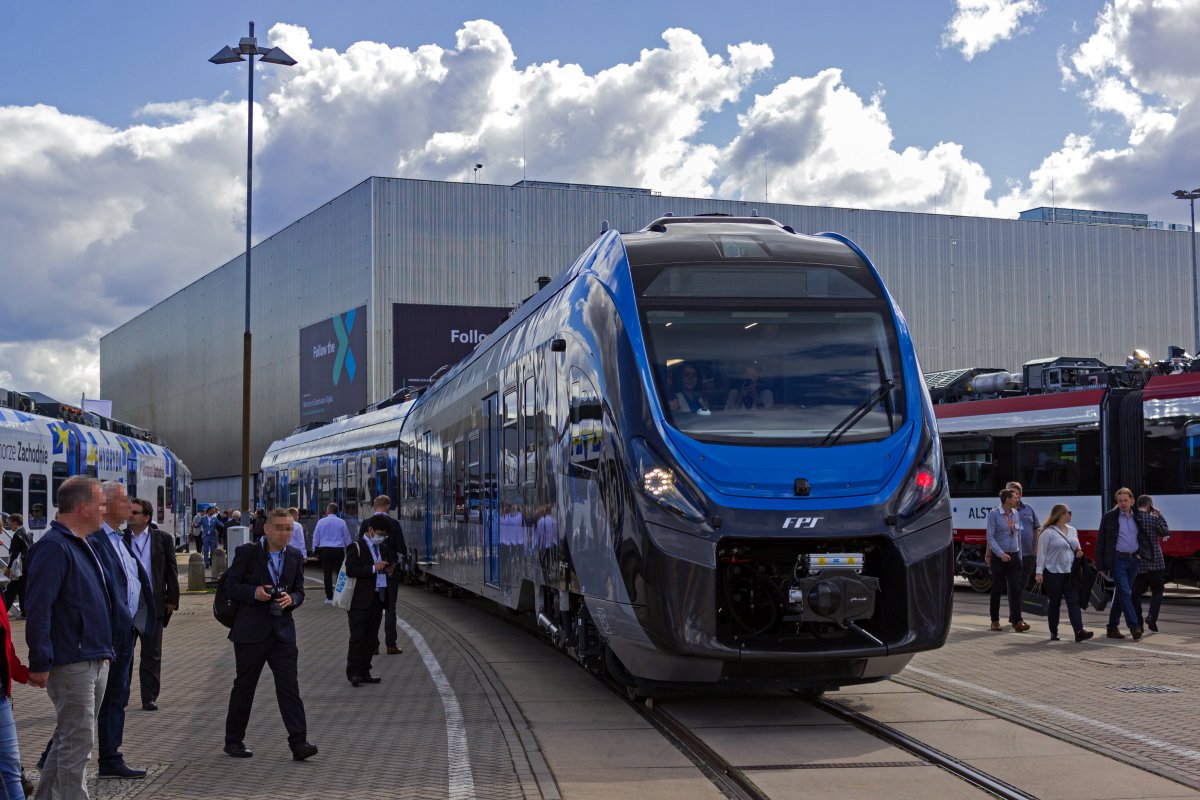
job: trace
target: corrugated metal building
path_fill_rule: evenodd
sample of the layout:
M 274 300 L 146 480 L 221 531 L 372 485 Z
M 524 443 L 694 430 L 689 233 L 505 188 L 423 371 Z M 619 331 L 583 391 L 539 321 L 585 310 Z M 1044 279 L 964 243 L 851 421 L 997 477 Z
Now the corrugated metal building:
M 746 216 L 753 208 L 802 232 L 838 231 L 854 239 L 875 262 L 908 316 L 927 371 L 974 365 L 1013 369 L 1033 358 L 1063 354 L 1120 362 L 1136 345 L 1161 358 L 1168 344 L 1192 345 L 1190 234 L 1142 227 L 1027 221 L 671 197 L 637 189 L 532 183 L 513 186 L 370 178 L 253 248 L 252 465 L 256 466 L 270 442 L 294 430 L 302 417 L 300 331 L 342 318 L 366 333 L 365 353 L 346 367 L 348 376 L 360 369 L 366 403 L 390 396 L 415 331 L 402 329 L 411 305 L 511 307 L 534 292 L 536 277 L 555 275 L 597 237 L 604 219 L 619 230 L 637 230 L 664 213 L 719 212 Z M 114 416 L 155 431 L 187 462 L 197 480 L 197 500 L 233 505 L 239 493 L 244 258 L 237 257 L 101 338 L 101 393 L 114 402 Z M 365 329 L 347 311 L 365 312 Z

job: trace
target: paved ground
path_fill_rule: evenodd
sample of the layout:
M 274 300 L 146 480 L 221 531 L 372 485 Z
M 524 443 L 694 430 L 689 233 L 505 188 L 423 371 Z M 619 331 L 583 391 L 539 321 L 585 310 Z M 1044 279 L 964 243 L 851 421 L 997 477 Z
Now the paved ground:
M 92 781 L 95 798 L 438 798 L 716 798 L 722 796 L 701 772 L 641 717 L 573 663 L 473 605 L 411 588 L 401 594 L 403 656 L 379 656 L 375 666 L 384 683 L 355 689 L 344 679 L 345 613 L 323 605 L 310 569 L 310 601 L 297 612 L 301 655 L 300 677 L 312 740 L 322 751 L 308 763 L 292 763 L 268 676 L 262 678 L 246 743 L 256 752 L 249 760 L 232 760 L 220 752 L 233 663 L 232 647 L 210 613 L 211 595 L 187 595 L 166 633 L 163 690 L 159 712 L 129 711 L 125 750 L 129 763 L 149 769 L 146 781 Z M 984 598 L 960 590 L 954 629 L 947 648 L 919 656 L 899 680 L 841 693 L 847 703 L 952 753 L 974 758 L 995 753 L 984 769 L 1048 798 L 1184 797 L 1200 784 L 1200 728 L 1194 699 L 1200 687 L 1200 596 L 1173 601 L 1162 614 L 1162 633 L 1139 642 L 1048 643 L 1043 620 L 1026 634 L 988 632 Z M 773 796 L 972 796 L 937 771 L 801 710 L 780 720 L 773 702 L 692 698 L 674 703 L 687 719 Z M 52 708 L 44 692 L 16 686 L 14 704 L 25 764 L 31 766 L 53 727 Z M 1117 692 L 1130 686 L 1178 689 L 1160 694 Z M 790 738 L 803 728 L 817 732 L 817 740 Z M 23 622 L 15 621 L 18 650 L 23 652 Z M 1088 623 L 1103 631 L 1099 614 Z

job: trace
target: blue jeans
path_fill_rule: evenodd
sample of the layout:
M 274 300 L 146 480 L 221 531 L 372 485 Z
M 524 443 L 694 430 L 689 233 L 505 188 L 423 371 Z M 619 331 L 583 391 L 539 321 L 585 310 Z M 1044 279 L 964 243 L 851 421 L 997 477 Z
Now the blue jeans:
M 101 769 L 109 768 L 123 763 L 124 759 L 120 749 L 122 745 L 127 703 L 130 693 L 135 638 L 130 632 L 122 645 L 118 648 L 110 666 L 105 690 L 97 718 L 99 753 L 98 764 Z
M 4 800 L 25 799 L 21 781 L 21 767 L 15 723 L 9 698 L 0 698 L 0 797 Z
M 202 553 L 206 567 L 211 567 L 213 551 L 218 547 L 218 540 L 215 534 L 210 537 L 208 535 L 202 539 Z
M 1132 598 L 1132 587 L 1137 576 L 1140 563 L 1140 559 L 1117 554 L 1114 560 L 1111 572 L 1112 578 L 1115 584 L 1115 590 L 1108 625 L 1110 629 L 1119 627 L 1120 618 L 1123 612 L 1127 625 L 1131 630 L 1139 627 Z

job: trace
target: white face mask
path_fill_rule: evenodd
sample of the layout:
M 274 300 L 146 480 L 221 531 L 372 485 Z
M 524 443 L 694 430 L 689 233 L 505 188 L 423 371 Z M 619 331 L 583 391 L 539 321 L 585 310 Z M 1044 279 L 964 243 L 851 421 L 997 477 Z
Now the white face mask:
M 387 537 L 382 535 L 369 535 L 368 538 L 371 542 L 377 545 L 384 543 L 387 539 Z

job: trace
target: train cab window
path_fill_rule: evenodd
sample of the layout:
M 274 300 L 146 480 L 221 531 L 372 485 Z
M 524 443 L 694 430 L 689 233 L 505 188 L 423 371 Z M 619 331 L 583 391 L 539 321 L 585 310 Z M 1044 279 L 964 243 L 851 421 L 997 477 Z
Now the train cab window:
M 990 437 L 942 437 L 942 445 L 950 492 L 955 496 L 963 496 L 969 494 L 992 495 L 999 490 L 995 488 L 995 474 L 992 451 L 992 442 Z
M 6 514 L 18 514 L 23 513 L 24 493 L 24 482 L 22 474 L 15 472 L 4 472 L 2 478 L 2 493 L 0 501 L 0 506 Z
M 1016 462 L 1018 479 L 1027 494 L 1032 495 L 1078 489 L 1079 482 L 1079 457 L 1077 440 L 1074 434 L 1049 433 L 1030 436 L 1021 436 L 1016 439 Z
M 602 405 L 599 395 L 590 379 L 578 367 L 572 367 L 570 374 L 570 442 L 569 463 L 573 474 L 579 477 L 589 477 L 597 471 L 602 445 Z
M 1187 484 L 1191 487 L 1200 487 L 1200 422 L 1188 422 L 1184 427 L 1184 468 Z
M 713 443 L 829 446 L 878 441 L 890 436 L 904 423 L 905 389 L 894 316 L 881 285 L 865 266 L 778 263 L 743 263 L 733 270 L 727 265 L 646 265 L 633 273 L 643 331 L 661 405 L 670 425 L 696 440 Z M 732 243 L 738 258 L 750 258 L 745 247 Z
M 34 474 L 29 477 L 29 501 L 31 512 L 29 516 L 27 528 L 44 528 L 46 524 L 44 512 L 48 502 L 48 483 L 45 475 Z M 43 510 L 40 520 L 35 520 L 32 510 L 39 508 Z M 35 521 L 41 523 L 35 526 Z

